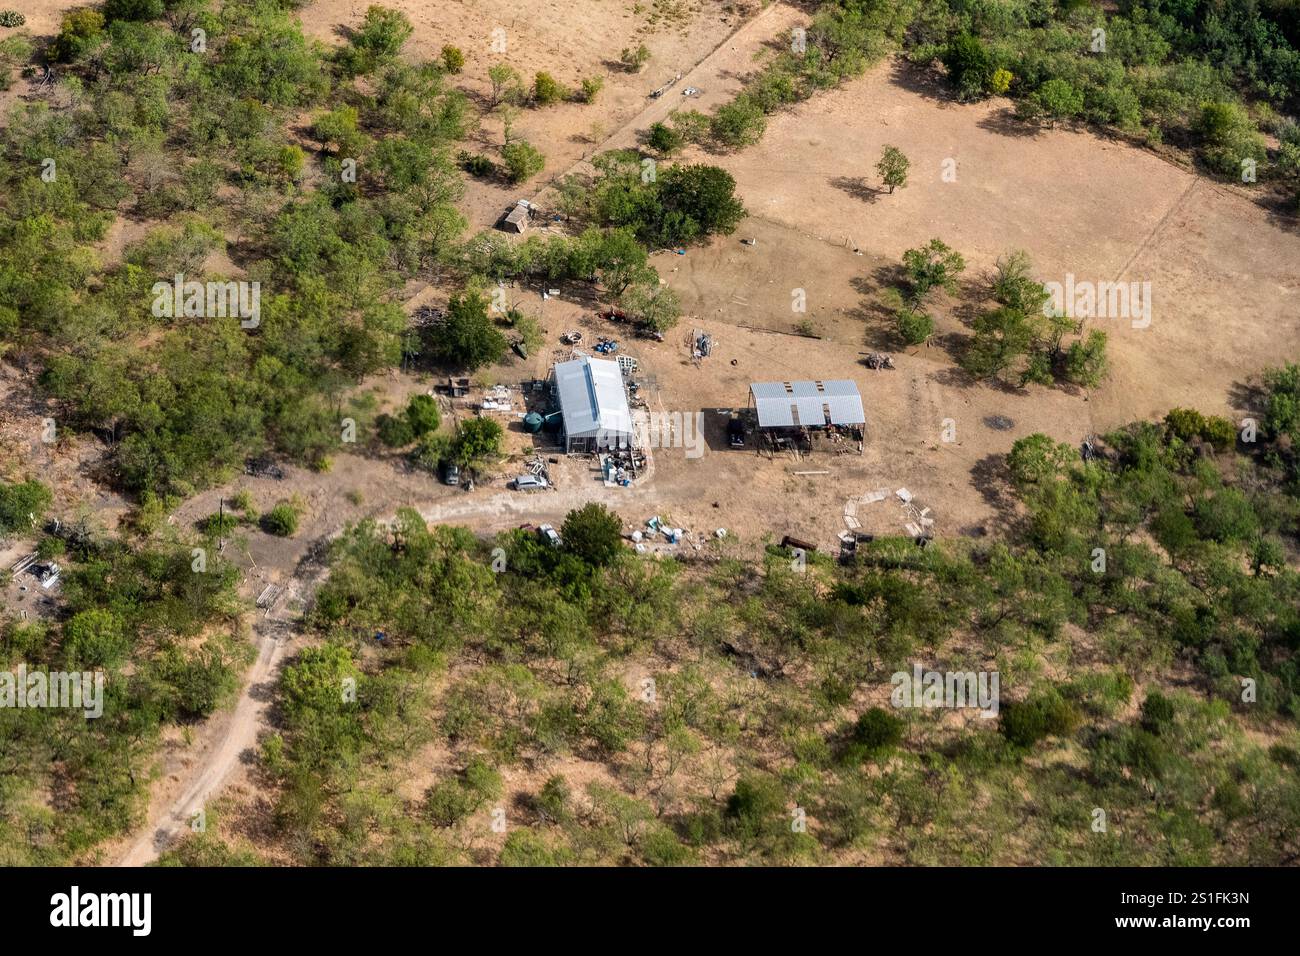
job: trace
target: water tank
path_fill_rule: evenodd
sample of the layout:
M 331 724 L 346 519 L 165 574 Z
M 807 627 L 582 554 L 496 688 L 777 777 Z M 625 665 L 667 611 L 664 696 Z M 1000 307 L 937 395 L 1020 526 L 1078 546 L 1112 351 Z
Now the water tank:
M 544 419 L 542 415 L 536 412 L 530 412 L 523 418 L 523 425 L 525 432 L 533 434 L 540 432 L 544 423 Z

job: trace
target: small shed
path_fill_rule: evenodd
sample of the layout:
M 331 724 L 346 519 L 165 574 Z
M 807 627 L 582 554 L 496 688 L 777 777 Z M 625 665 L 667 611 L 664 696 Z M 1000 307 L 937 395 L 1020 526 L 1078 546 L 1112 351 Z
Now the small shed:
M 523 233 L 526 229 L 530 218 L 531 204 L 526 200 L 519 200 L 512 209 L 507 212 L 499 222 L 498 227 L 506 232 Z
M 631 449 L 633 440 L 633 424 L 622 373 L 617 362 L 584 355 L 554 366 L 554 381 L 563 423 L 563 442 L 567 453 L 586 453 L 608 449 L 622 450 Z

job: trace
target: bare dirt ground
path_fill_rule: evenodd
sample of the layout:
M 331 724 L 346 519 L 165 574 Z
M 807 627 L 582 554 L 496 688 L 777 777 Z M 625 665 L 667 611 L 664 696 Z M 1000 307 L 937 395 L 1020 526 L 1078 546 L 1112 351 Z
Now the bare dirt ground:
M 1150 281 L 1154 312 L 1148 329 L 1117 320 L 1093 320 L 1110 335 L 1111 376 L 1075 417 L 1091 417 L 1098 429 L 1162 414 L 1172 405 L 1193 405 L 1208 413 L 1243 413 L 1241 386 L 1262 368 L 1295 355 L 1300 344 L 1300 225 L 1272 219 L 1242 191 L 1212 183 L 1153 155 L 1085 131 L 1058 129 L 1029 134 L 1009 119 L 1006 101 L 957 106 L 920 71 L 901 62 L 888 62 L 852 83 L 773 118 L 762 142 L 754 148 L 712 160 L 734 172 L 740 193 L 754 216 L 790 228 L 778 261 L 794 261 L 810 237 L 858 246 L 868 255 L 896 263 L 903 251 L 938 236 L 967 257 L 969 279 L 992 268 L 998 256 L 1015 247 L 1028 251 L 1042 280 Z M 839 294 L 854 282 L 871 298 L 882 284 L 865 269 L 831 268 L 843 260 L 826 253 L 824 270 L 800 264 L 784 271 L 778 284 L 807 288 L 810 301 Z M 912 160 L 909 185 L 891 195 L 876 191 L 875 163 L 885 143 L 895 145 Z M 1016 419 L 1020 407 L 1045 399 L 1043 390 L 995 400 L 999 410 Z M 937 315 L 939 334 L 964 331 L 956 315 Z M 980 404 L 987 387 L 954 391 Z M 955 160 L 956 182 L 943 181 L 944 162 Z

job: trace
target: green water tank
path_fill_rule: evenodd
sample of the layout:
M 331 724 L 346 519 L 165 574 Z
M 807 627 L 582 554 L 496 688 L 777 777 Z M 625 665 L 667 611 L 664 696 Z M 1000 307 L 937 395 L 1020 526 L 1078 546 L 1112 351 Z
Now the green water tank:
M 540 432 L 544 423 L 544 419 L 542 415 L 536 412 L 530 412 L 523 418 L 523 425 L 525 432 L 532 434 Z

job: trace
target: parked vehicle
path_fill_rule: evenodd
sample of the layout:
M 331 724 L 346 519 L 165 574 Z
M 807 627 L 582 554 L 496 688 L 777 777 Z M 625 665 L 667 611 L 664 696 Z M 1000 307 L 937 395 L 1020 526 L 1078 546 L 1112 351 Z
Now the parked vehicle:
M 556 548 L 562 547 L 562 540 L 559 534 L 553 526 L 549 524 L 543 524 L 538 529 L 538 533 L 547 543 Z
M 528 491 L 545 489 L 549 487 L 549 482 L 543 477 L 536 475 L 529 474 L 519 476 L 513 480 L 513 485 L 515 490 L 524 491 Z
M 745 448 L 745 428 L 743 420 L 738 418 L 731 418 L 728 423 L 728 440 L 731 448 Z
M 458 486 L 460 482 L 460 470 L 458 465 L 451 462 L 446 462 L 443 468 L 443 483 L 450 486 Z

